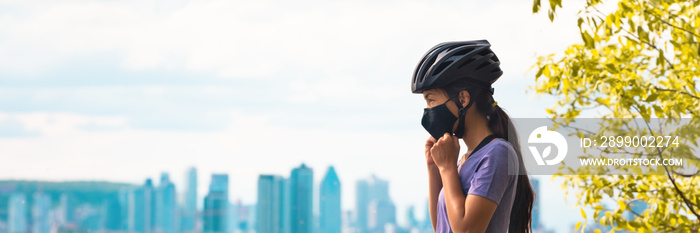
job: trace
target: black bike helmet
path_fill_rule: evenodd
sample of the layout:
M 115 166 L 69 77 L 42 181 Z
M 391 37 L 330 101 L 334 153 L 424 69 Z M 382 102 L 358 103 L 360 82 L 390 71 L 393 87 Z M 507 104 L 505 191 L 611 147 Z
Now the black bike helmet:
M 412 93 L 421 93 L 428 89 L 445 86 L 456 81 L 464 80 L 491 90 L 490 91 L 493 95 L 493 90 L 491 86 L 503 73 L 500 67 L 500 63 L 497 57 L 490 48 L 490 43 L 486 40 L 476 40 L 472 41 L 467 41 L 449 42 L 438 44 L 427 52 L 423 57 L 415 69 L 412 80 Z

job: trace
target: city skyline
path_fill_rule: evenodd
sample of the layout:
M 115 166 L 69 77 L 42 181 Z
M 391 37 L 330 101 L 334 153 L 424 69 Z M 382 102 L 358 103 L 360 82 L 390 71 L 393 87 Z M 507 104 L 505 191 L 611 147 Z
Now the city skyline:
M 32 229 L 31 233 L 46 233 L 52 228 L 62 229 L 66 226 L 97 230 L 103 229 L 145 233 L 150 232 L 158 233 L 185 232 L 187 224 L 183 220 L 187 218 L 187 198 L 177 198 L 178 193 L 188 192 L 175 192 L 178 188 L 170 181 L 170 172 L 162 172 L 158 184 L 148 177 L 141 185 L 134 184 L 119 190 L 119 203 L 113 203 L 108 199 L 102 200 L 98 206 L 93 207 L 81 205 L 81 208 L 97 208 L 99 223 L 94 220 L 75 224 L 68 216 L 77 211 L 76 205 L 84 202 L 62 193 L 58 207 L 62 212 L 62 221 L 49 221 L 49 214 L 55 211 L 51 204 L 51 197 L 40 191 L 33 193 L 34 204 L 31 211 L 24 209 L 25 198 L 23 193 L 14 193 L 8 201 L 9 215 L 8 219 L 9 229 Z M 269 232 L 341 232 L 341 226 L 351 226 L 354 230 L 358 225 L 356 218 L 349 222 L 341 223 L 340 195 L 340 180 L 332 166 L 328 168 L 321 183 L 313 184 L 313 169 L 302 164 L 293 169 L 288 179 L 278 175 L 260 175 L 259 186 L 259 197 L 268 197 L 279 202 L 276 207 L 271 208 L 271 212 L 264 211 L 269 205 L 264 202 L 252 203 L 253 208 L 246 211 L 257 210 L 263 212 L 252 212 L 259 219 L 265 219 L 275 214 L 279 214 L 275 221 L 285 226 L 287 230 L 279 228 L 257 231 L 262 233 Z M 237 214 L 226 210 L 220 211 L 222 206 L 241 206 L 240 202 L 235 204 L 224 197 L 229 188 L 227 174 L 211 174 L 212 181 L 209 185 L 209 193 L 201 199 L 205 207 L 197 210 L 196 219 L 202 227 L 194 231 L 209 232 L 230 232 L 234 229 L 238 229 L 239 225 L 225 226 L 238 216 L 229 217 Z M 392 205 L 390 212 L 377 206 L 378 201 L 391 202 L 388 192 L 388 182 L 373 176 L 367 179 L 358 181 L 358 184 L 364 183 L 370 186 L 368 192 L 372 193 L 366 208 L 368 213 L 365 225 L 372 227 L 357 232 L 376 232 L 384 227 L 376 226 L 391 223 L 396 230 L 395 211 Z M 312 214 L 312 207 L 321 204 L 321 214 L 329 215 L 319 220 L 318 214 Z M 196 168 L 187 169 L 187 178 L 197 177 Z M 32 217 L 31 225 L 21 218 L 30 212 Z M 312 197 L 314 192 L 320 192 L 321 199 L 314 202 Z M 289 223 L 302 220 L 296 227 Z M 188 180 L 188 183 L 197 184 L 198 180 Z M 253 225 L 258 220 L 247 222 Z M 13 188 L 4 187 L 5 191 Z M 291 221 L 283 220 L 292 217 Z M 299 201 L 291 201 L 294 197 Z M 121 220 L 113 218 L 125 218 Z M 20 230 L 13 232 L 24 232 Z

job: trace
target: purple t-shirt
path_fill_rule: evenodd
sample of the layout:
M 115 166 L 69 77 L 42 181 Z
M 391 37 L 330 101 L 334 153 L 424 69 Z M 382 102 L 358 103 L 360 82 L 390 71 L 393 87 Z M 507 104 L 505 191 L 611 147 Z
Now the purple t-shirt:
M 503 139 L 499 138 L 487 144 L 466 159 L 458 168 L 459 179 L 463 190 L 464 195 L 477 195 L 493 201 L 498 205 L 488 225 L 486 232 L 507 232 L 517 184 L 517 178 L 518 170 L 517 156 L 511 145 Z M 439 193 L 437 208 L 437 220 L 436 233 L 449 233 L 453 232 L 449 223 L 445 201 L 444 188 Z

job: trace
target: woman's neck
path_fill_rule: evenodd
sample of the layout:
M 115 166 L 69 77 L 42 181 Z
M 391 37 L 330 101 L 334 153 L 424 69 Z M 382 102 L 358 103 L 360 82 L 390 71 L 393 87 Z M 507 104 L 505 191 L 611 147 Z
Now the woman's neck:
M 467 147 L 468 148 L 467 155 L 470 155 L 482 140 L 488 136 L 493 133 L 488 126 L 486 119 L 481 119 L 470 122 L 471 124 L 466 125 L 465 134 L 463 140 Z

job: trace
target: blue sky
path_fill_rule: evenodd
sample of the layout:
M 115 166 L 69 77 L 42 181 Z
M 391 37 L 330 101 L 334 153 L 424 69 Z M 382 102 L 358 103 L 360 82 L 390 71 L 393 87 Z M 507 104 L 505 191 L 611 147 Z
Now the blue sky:
M 225 172 L 231 175 L 232 198 L 254 203 L 258 173 L 270 173 L 288 176 L 291 169 L 304 162 L 313 168 L 318 182 L 329 165 L 334 165 L 343 185 L 343 208 L 354 208 L 354 182 L 373 173 L 390 181 L 390 193 L 399 208 L 399 220 L 403 223 L 407 205 L 415 205 L 422 217 L 427 190 L 422 146 L 428 135 L 419 124 L 424 104 L 421 96 L 410 93 L 409 81 L 416 63 L 429 48 L 442 41 L 488 39 L 502 62 L 505 74 L 495 85 L 495 99 L 514 117 L 543 117 L 545 108 L 553 105 L 552 97 L 534 97 L 525 90 L 534 83 L 534 72 L 527 72 L 539 55 L 562 51 L 567 44 L 580 41 L 575 24 L 576 3 L 559 12 L 558 21 L 551 24 L 545 15 L 531 15 L 531 1 L 369 1 L 333 2 L 317 0 L 284 1 L 159 1 L 0 1 L 0 161 L 0 179 L 87 180 L 92 179 L 140 183 L 147 177 L 156 178 L 161 171 L 168 171 L 181 189 L 187 167 L 196 166 L 200 173 L 200 193 L 204 193 L 211 172 Z M 540 177 L 542 181 L 543 216 L 546 225 L 563 233 L 577 220 L 578 212 L 567 208 L 558 182 L 550 183 L 550 177 Z

